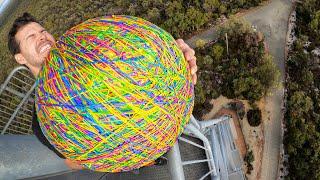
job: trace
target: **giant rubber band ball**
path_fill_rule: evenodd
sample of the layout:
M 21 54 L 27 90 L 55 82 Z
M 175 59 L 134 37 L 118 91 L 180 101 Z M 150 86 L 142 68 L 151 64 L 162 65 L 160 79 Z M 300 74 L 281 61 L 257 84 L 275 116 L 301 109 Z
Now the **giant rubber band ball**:
M 52 145 L 67 158 L 76 161 L 86 168 L 97 171 L 108 172 L 128 171 L 147 165 L 170 149 L 174 144 L 188 122 L 192 113 L 194 97 L 191 76 L 187 62 L 172 36 L 164 30 L 145 20 L 136 17 L 120 16 L 106 16 L 88 20 L 70 29 L 58 39 L 56 45 L 52 49 L 41 70 L 37 79 L 36 100 L 36 109 L 41 130 Z

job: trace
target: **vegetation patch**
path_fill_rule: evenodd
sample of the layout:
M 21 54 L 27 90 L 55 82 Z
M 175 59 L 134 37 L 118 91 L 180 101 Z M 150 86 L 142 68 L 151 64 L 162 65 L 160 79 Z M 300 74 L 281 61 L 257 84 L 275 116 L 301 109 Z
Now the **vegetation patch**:
M 247 169 L 247 174 L 251 174 L 252 169 L 253 171 L 253 166 L 252 164 L 254 160 L 254 155 L 252 150 L 251 150 L 249 151 L 248 151 L 244 158 L 244 162 L 246 163 Z
M 259 108 L 255 107 L 256 108 L 250 109 L 247 113 L 247 119 L 250 126 L 256 127 L 260 125 L 261 123 L 262 116 L 261 115 L 261 110 Z
M 286 124 L 286 128 L 284 140 L 285 147 L 285 151 L 289 156 L 288 162 L 289 170 L 288 179 L 320 179 L 320 120 L 320 93 L 319 95 L 320 84 L 320 1 L 312 0 L 306 0 L 296 4 L 296 28 L 293 30 L 297 39 L 294 43 L 287 59 L 287 69 L 288 75 L 286 84 L 287 92 L 287 104 L 285 116 Z
M 204 44 L 201 40 L 197 42 L 198 46 L 196 49 L 197 61 L 199 68 L 199 79 L 195 89 L 195 93 L 196 97 L 194 114 L 199 117 L 203 115 L 206 111 L 207 103 L 210 99 L 214 99 L 221 95 L 231 99 L 249 100 L 252 104 L 260 99 L 269 92 L 270 88 L 276 86 L 279 82 L 280 73 L 273 60 L 273 57 L 266 53 L 264 43 L 264 39 L 261 33 L 254 31 L 254 30 L 249 23 L 241 19 L 232 18 L 218 29 L 219 36 L 216 42 Z

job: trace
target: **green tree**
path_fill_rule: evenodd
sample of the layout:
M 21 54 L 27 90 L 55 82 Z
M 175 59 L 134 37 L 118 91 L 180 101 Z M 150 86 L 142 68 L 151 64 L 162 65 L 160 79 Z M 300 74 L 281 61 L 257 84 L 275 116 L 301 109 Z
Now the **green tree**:
M 147 19 L 148 19 L 152 22 L 157 24 L 161 19 L 160 10 L 156 8 L 151 8 L 153 9 L 149 9 L 147 13 Z
M 224 46 L 223 48 L 220 44 L 216 44 L 212 46 L 212 50 L 211 53 L 212 57 L 216 60 L 214 61 L 220 62 L 223 57 L 224 53 Z
M 320 26 L 320 10 L 318 11 L 317 11 L 312 19 L 311 24 L 310 22 L 311 30 L 312 30 L 316 33 L 319 34 Z
M 203 4 L 203 8 L 208 12 L 213 12 L 214 10 L 219 8 L 220 4 L 221 3 L 217 0 L 205 0 Z
M 250 125 L 251 126 L 255 127 L 260 125 L 261 123 L 262 116 L 261 114 L 261 110 L 258 108 L 256 107 L 252 109 L 247 112 L 247 118 L 248 122 Z
M 264 55 L 263 57 L 263 61 L 261 61 L 260 65 L 257 66 L 255 73 L 256 77 L 260 82 L 266 91 L 267 90 L 271 87 L 277 86 L 279 84 L 280 72 L 277 67 L 272 56 L 268 55 Z
M 208 18 L 205 13 L 203 13 L 199 10 L 198 10 L 194 7 L 189 7 L 186 13 L 186 17 L 189 25 L 191 29 L 190 29 L 191 31 L 196 30 L 197 30 L 202 26 L 208 21 Z
M 207 43 L 208 42 L 202 39 L 198 39 L 195 44 L 197 49 L 200 49 L 204 48 Z
M 234 79 L 233 83 L 233 87 L 235 96 L 241 99 L 247 99 L 253 101 L 259 100 L 264 94 L 263 93 L 263 88 L 261 84 L 258 80 L 253 77 L 248 77 L 244 78 Z
M 311 98 L 307 96 L 305 92 L 303 91 L 296 91 L 298 92 L 294 92 L 292 96 L 290 98 L 288 102 L 288 107 L 290 108 L 291 116 L 292 117 L 303 117 L 304 114 L 312 110 L 313 106 L 313 103 Z

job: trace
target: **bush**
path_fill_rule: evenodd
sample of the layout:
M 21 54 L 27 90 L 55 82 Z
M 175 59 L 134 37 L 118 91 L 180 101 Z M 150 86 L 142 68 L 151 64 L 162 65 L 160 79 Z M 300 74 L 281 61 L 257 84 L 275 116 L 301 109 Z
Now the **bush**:
M 247 117 L 249 125 L 253 127 L 259 126 L 261 123 L 261 118 L 262 118 L 261 114 L 261 110 L 259 108 L 255 108 L 250 110 L 247 112 Z
M 250 174 L 251 174 L 252 169 L 253 171 L 253 167 L 252 163 L 254 160 L 254 155 L 252 151 L 253 150 L 251 150 L 247 152 L 244 158 L 245 163 L 246 161 L 247 167 L 247 173 Z

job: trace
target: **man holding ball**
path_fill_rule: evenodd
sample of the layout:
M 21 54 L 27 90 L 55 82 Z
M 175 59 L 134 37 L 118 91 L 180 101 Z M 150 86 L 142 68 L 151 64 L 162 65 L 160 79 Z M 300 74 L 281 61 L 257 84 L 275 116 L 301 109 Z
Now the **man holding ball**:
M 35 77 L 37 77 L 42 66 L 42 65 L 49 53 L 51 48 L 55 44 L 55 40 L 52 35 L 48 32 L 37 22 L 35 18 L 28 13 L 24 13 L 21 17 L 19 17 L 15 20 L 11 29 L 8 35 L 8 46 L 10 51 L 16 60 L 19 64 L 27 66 Z M 32 125 L 33 132 L 41 142 L 42 144 L 46 145 L 49 149 L 53 151 L 61 158 L 65 159 L 65 163 L 69 168 L 74 169 L 83 169 L 83 167 L 75 162 L 69 159 L 67 159 L 52 146 L 43 134 L 40 128 L 39 123 L 37 119 L 36 114 L 34 114 Z M 175 41 L 179 47 L 184 54 L 185 58 L 188 62 L 191 72 L 193 82 L 195 85 L 197 78 L 196 74 L 197 70 L 196 59 L 194 50 L 189 47 L 181 38 Z

